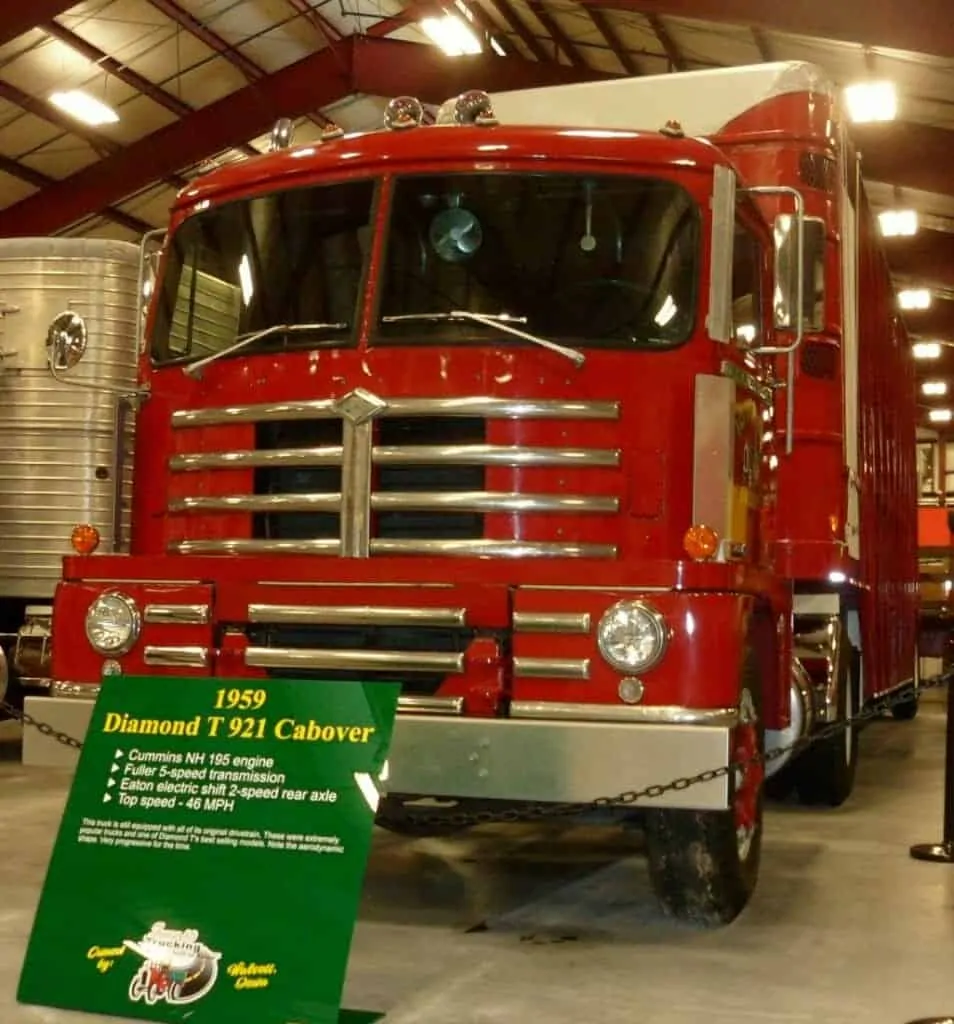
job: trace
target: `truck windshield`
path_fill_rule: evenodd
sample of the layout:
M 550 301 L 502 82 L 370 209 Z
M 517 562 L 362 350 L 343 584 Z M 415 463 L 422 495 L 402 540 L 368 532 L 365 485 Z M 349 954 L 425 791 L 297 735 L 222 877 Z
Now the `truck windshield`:
M 636 176 L 527 173 L 486 173 L 401 177 L 396 180 L 383 261 L 376 343 L 389 344 L 486 342 L 493 328 L 468 319 L 416 316 L 457 310 L 517 317 L 528 332 L 576 346 L 667 348 L 686 341 L 693 330 L 700 269 L 700 214 L 692 197 L 675 182 Z
M 245 353 L 302 345 L 343 344 L 353 338 L 371 236 L 371 220 L 375 183 L 367 179 L 342 183 L 281 191 L 218 206 L 188 218 L 172 238 L 164 277 L 159 291 L 151 352 L 156 363 L 195 361 L 222 352 L 243 336 L 262 334 L 241 349 Z M 282 325 L 310 324 L 313 329 L 302 331 L 279 330 Z

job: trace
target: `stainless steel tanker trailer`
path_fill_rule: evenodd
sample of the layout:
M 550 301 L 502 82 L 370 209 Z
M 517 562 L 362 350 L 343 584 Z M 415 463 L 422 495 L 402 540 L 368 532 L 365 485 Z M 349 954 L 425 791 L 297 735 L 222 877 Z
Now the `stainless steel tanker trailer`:
M 25 692 L 41 692 L 49 688 L 52 600 L 64 555 L 73 553 L 70 538 L 76 524 L 90 524 L 98 532 L 102 551 L 123 551 L 128 547 L 133 408 L 120 397 L 124 390 L 134 391 L 142 299 L 140 246 L 129 243 L 87 238 L 0 238 L 0 648 L 0 697 L 17 705 Z M 54 332 L 66 332 L 78 360 L 51 367 L 48 350 Z

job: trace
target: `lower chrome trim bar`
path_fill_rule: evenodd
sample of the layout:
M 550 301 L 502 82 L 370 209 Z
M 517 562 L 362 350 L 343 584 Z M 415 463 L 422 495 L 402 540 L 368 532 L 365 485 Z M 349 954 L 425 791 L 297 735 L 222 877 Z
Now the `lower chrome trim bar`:
M 513 662 L 514 676 L 520 678 L 551 678 L 581 680 L 587 680 L 590 676 L 590 659 L 568 659 L 546 658 L 514 657 Z
M 145 665 L 156 667 L 182 667 L 209 668 L 209 648 L 200 646 L 151 646 L 145 646 L 143 657 Z
M 399 670 L 411 672 L 443 672 L 451 674 L 462 674 L 464 670 L 464 656 L 460 654 L 437 652 L 425 652 L 278 648 L 250 647 L 245 650 L 245 664 L 250 667 L 261 668 L 287 668 L 307 670 L 345 670 L 368 671 Z
M 463 714 L 464 706 L 464 698 L 458 697 L 401 696 L 398 701 L 398 709 L 399 713 L 434 715 L 446 715 L 459 716 Z
M 573 703 L 516 701 L 511 704 L 511 718 L 546 720 L 607 721 L 649 724 L 698 726 L 732 728 L 738 724 L 738 711 L 732 708 L 714 709 L 696 709 L 674 706 L 654 706 L 608 705 Z

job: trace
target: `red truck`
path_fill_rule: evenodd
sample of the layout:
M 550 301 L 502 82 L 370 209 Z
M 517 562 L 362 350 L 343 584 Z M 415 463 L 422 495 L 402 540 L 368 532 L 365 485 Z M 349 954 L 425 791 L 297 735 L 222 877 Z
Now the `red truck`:
M 431 126 L 413 97 L 391 101 L 382 130 L 282 148 L 204 177 L 179 194 L 162 254 L 142 355 L 131 554 L 97 554 L 83 529 L 56 595 L 52 692 L 27 710 L 74 735 L 83 731 L 100 678 L 114 673 L 400 682 L 403 688 L 381 821 L 393 829 L 441 828 L 440 813 L 603 798 L 748 758 L 749 767 L 645 802 L 644 823 L 653 888 L 669 914 L 712 924 L 731 922 L 753 894 L 760 860 L 765 772 L 757 757 L 894 690 L 917 708 L 914 366 L 837 94 L 817 67 L 787 63 L 489 95 L 475 91 L 446 102 Z M 850 795 L 858 752 L 852 729 L 768 770 L 804 800 L 837 805 Z M 25 758 L 49 758 L 49 740 L 30 735 Z

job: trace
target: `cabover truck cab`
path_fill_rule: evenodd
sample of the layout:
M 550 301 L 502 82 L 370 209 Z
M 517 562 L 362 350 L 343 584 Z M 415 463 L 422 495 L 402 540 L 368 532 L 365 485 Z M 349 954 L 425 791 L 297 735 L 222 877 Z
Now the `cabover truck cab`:
M 863 549 L 885 538 L 866 501 L 894 502 L 908 453 L 906 392 L 896 378 L 889 436 L 866 397 L 857 320 L 858 240 L 846 256 L 844 226 L 867 216 L 831 89 L 812 67 L 788 64 L 497 95 L 469 93 L 446 104 L 431 127 L 413 98 L 393 100 L 381 131 L 280 150 L 206 176 L 179 195 L 162 253 L 141 363 L 132 554 L 66 558 L 54 616 L 72 642 L 54 645 L 55 693 L 30 711 L 74 734 L 83 728 L 100 679 L 113 673 L 402 682 L 403 688 L 380 823 L 409 832 L 441 827 L 441 811 L 596 799 L 747 760 L 748 767 L 644 802 L 652 883 L 671 914 L 717 924 L 733 919 L 752 895 L 760 859 L 764 776 L 758 753 L 802 735 L 884 688 L 910 683 L 914 658 L 903 621 L 909 589 L 900 506 L 890 505 L 896 558 L 878 564 L 885 584 L 871 590 Z M 834 802 L 846 797 L 855 755 L 830 745 L 810 761 L 772 761 L 805 795 Z M 884 349 L 906 373 L 906 354 L 884 274 L 874 274 L 872 359 Z M 868 443 L 892 461 L 898 481 L 868 480 L 859 451 Z M 898 626 L 880 635 L 867 621 L 889 602 Z M 31 735 L 29 757 L 46 760 L 53 748 Z M 859 652 L 881 664 L 858 683 Z

